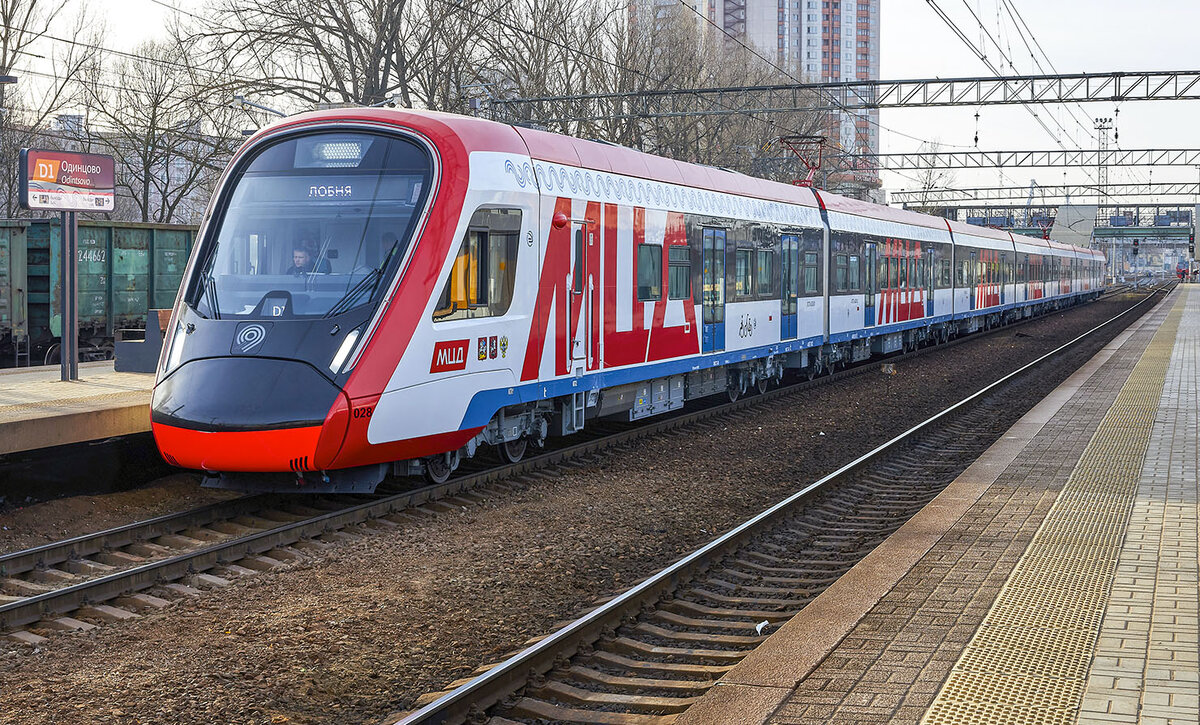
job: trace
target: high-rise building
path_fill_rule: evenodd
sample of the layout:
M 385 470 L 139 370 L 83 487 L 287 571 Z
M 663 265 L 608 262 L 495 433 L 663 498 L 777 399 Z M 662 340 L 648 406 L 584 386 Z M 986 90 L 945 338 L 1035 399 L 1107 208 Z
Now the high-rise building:
M 729 33 L 744 39 L 766 54 L 773 53 L 775 62 L 806 81 L 821 82 L 843 82 L 879 78 L 880 0 L 695 0 L 701 4 L 711 20 Z M 878 149 L 878 110 L 839 114 L 831 126 L 829 142 L 847 152 Z
M 656 15 L 678 9 L 680 3 L 686 3 L 708 19 L 707 27 L 720 29 L 730 36 L 755 47 L 757 51 L 794 76 L 808 82 L 841 82 L 880 78 L 880 0 L 640 0 L 640 4 Z M 827 133 L 829 145 L 844 152 L 874 153 L 879 147 L 878 110 L 832 113 Z M 877 170 L 851 171 L 840 179 L 853 185 L 878 186 Z

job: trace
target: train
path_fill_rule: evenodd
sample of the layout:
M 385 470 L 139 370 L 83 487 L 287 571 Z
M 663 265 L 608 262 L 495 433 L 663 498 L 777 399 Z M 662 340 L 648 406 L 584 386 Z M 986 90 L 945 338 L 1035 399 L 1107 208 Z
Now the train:
M 148 309 L 167 309 L 173 306 L 196 233 L 197 226 L 93 220 L 79 221 L 77 260 L 80 357 L 82 361 L 112 359 L 115 338 L 121 330 L 144 330 Z M 59 219 L 0 219 L 0 367 L 57 363 L 61 333 L 60 266 L 61 243 Z
M 390 474 L 417 475 L 444 482 L 463 461 L 485 450 L 515 462 L 551 437 L 573 435 L 601 417 L 633 420 L 675 411 L 694 398 L 764 391 L 787 374 L 809 376 L 1093 299 L 1102 289 L 1104 258 L 1099 252 L 860 201 L 835 194 L 650 155 L 629 148 L 469 117 L 408 109 L 325 110 L 289 117 L 251 137 L 232 159 L 205 214 L 164 341 L 151 408 L 153 435 L 168 463 L 204 472 L 204 485 L 258 491 L 371 491 Z

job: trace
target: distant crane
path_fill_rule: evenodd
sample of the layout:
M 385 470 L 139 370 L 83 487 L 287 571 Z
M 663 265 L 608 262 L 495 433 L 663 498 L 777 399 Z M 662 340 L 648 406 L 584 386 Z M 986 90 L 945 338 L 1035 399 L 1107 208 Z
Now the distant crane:
M 1024 216 L 1024 226 L 1029 227 L 1031 222 L 1031 207 L 1037 185 L 1036 180 L 1031 178 Z

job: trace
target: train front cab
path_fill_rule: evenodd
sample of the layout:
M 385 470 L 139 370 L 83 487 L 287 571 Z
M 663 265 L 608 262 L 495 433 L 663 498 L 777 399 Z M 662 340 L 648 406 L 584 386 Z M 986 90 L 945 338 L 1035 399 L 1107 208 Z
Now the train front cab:
M 407 258 L 433 184 L 433 159 L 429 148 L 412 137 L 353 128 L 326 130 L 277 133 L 251 145 L 235 162 L 215 200 L 211 220 L 191 263 L 175 312 L 152 401 L 152 429 L 163 455 L 175 465 L 211 472 L 278 472 L 292 481 L 328 467 L 340 450 L 352 415 L 344 389 L 366 330 Z

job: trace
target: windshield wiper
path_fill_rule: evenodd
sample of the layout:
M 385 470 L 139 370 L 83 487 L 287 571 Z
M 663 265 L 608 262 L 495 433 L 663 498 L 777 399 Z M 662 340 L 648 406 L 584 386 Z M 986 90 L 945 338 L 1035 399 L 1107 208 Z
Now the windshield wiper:
M 374 268 L 371 272 L 345 294 L 324 316 L 326 319 L 347 310 L 368 288 L 373 294 L 374 289 L 400 243 L 396 241 L 378 267 Z
M 382 274 L 382 267 L 374 269 L 356 285 L 347 292 L 323 317 L 331 317 L 344 311 L 349 308 L 354 301 L 368 288 L 373 291 L 375 283 Z
M 212 319 L 220 319 L 220 313 L 218 303 L 215 279 L 211 274 L 207 274 L 204 283 L 204 292 L 205 298 L 209 305 L 212 313 Z

